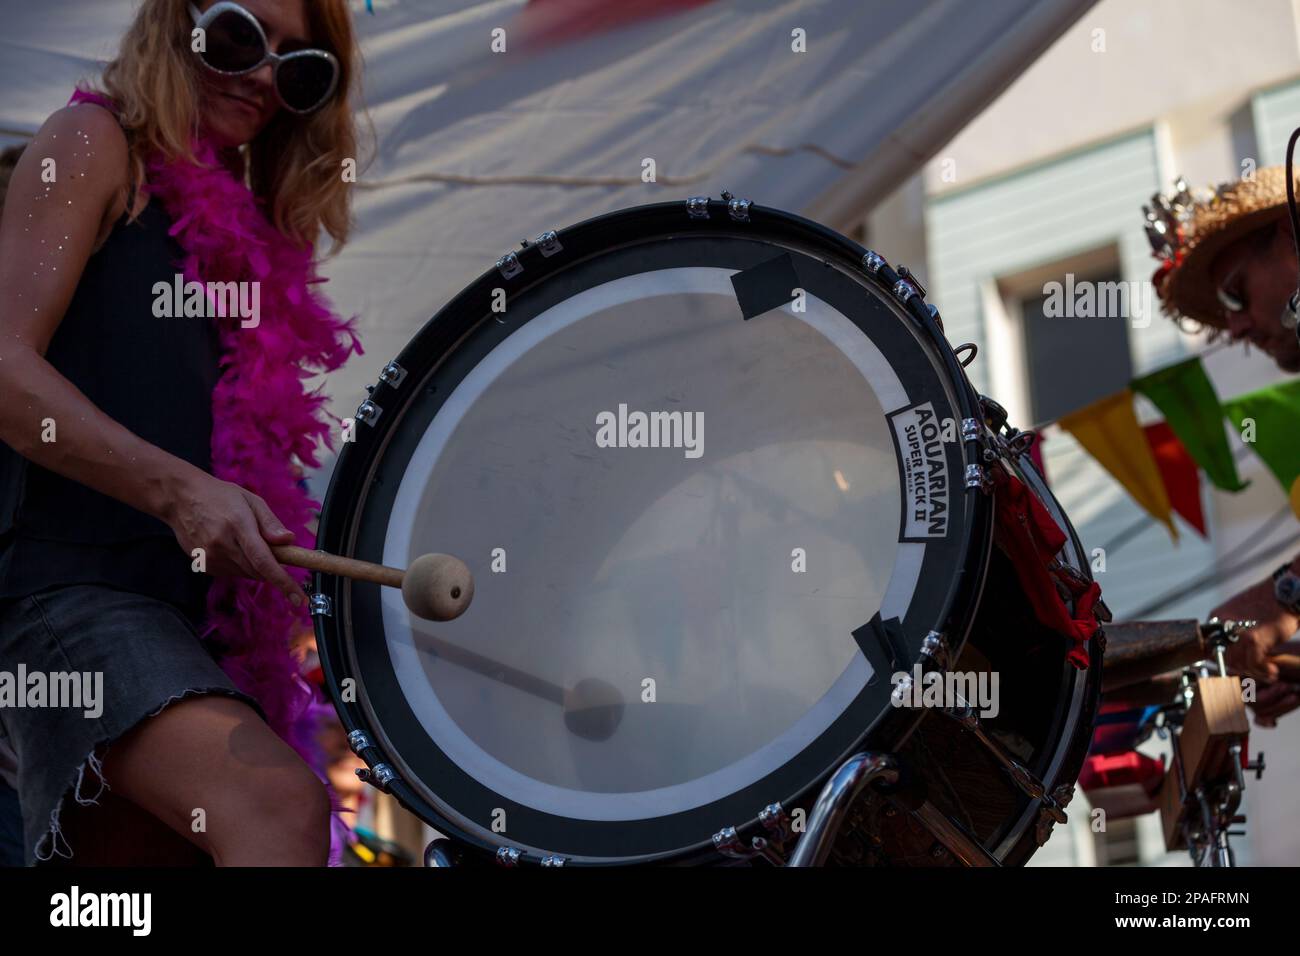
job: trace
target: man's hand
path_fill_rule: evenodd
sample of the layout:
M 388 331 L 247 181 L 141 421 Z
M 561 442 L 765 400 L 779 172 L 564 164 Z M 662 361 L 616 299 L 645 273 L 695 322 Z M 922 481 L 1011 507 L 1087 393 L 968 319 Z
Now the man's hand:
M 1256 726 L 1266 728 L 1276 727 L 1277 719 L 1300 706 L 1300 686 L 1286 681 L 1264 687 L 1259 691 L 1257 700 L 1249 704 L 1255 715 Z
M 1300 628 L 1300 619 L 1284 610 L 1276 601 L 1272 579 L 1267 579 L 1241 592 L 1214 610 L 1211 614 L 1225 620 L 1245 621 L 1252 620 L 1258 622 L 1255 627 L 1239 632 L 1238 640 L 1228 648 L 1225 655 L 1230 671 L 1270 683 L 1275 682 L 1280 675 L 1277 666 L 1268 659 L 1274 648 L 1287 640 Z

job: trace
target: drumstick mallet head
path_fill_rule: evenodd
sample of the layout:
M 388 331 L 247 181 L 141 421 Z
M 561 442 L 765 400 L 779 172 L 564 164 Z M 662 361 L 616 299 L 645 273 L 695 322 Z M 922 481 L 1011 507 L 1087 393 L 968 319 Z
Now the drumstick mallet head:
M 445 554 L 425 554 L 412 561 L 402 577 L 401 591 L 404 602 L 411 613 L 423 619 L 442 622 L 454 620 L 463 614 L 470 604 L 474 593 L 474 580 L 469 568 L 458 558 Z
M 603 741 L 611 737 L 620 724 L 625 708 L 624 698 L 621 692 L 613 685 L 595 678 L 584 678 L 572 687 L 563 691 L 562 700 L 565 726 L 576 735 L 595 742 Z
M 275 545 L 270 548 L 277 560 L 282 563 L 323 573 L 400 589 L 406 606 L 415 616 L 434 621 L 450 621 L 460 616 L 470 605 L 474 592 L 473 575 L 462 560 L 447 554 L 426 554 L 416 558 L 406 570 L 292 545 Z

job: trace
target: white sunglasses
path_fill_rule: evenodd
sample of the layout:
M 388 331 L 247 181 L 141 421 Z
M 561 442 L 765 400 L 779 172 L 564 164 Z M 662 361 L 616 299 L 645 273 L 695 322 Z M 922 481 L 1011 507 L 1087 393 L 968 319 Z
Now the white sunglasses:
M 281 55 L 272 51 L 262 26 L 254 15 L 238 3 L 222 0 L 201 13 L 192 3 L 188 6 L 196 28 L 204 33 L 204 48 L 199 54 L 200 60 L 208 70 L 221 75 L 236 76 L 248 74 L 272 63 L 276 97 L 282 106 L 294 113 L 307 114 L 317 109 L 327 101 L 338 85 L 340 69 L 336 57 L 327 51 L 316 49 L 297 50 Z

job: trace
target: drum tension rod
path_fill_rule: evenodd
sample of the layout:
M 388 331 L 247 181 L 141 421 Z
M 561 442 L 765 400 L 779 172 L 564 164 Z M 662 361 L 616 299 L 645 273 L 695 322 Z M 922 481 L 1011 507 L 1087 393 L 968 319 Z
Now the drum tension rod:
M 1030 798 L 1041 802 L 1045 811 L 1056 823 L 1063 824 L 1068 822 L 1067 814 L 1055 795 L 1049 793 L 1043 783 L 993 739 L 983 727 L 979 715 L 970 703 L 959 697 L 960 705 L 942 709 L 943 713 L 971 732 L 993 757 L 1002 765 L 1018 788 Z
M 768 833 L 767 837 L 756 836 L 752 838 L 749 847 L 745 846 L 734 827 L 727 827 L 712 836 L 712 840 L 719 853 L 732 859 L 751 860 L 760 857 L 777 866 L 784 866 L 786 862 L 785 845 L 792 835 L 791 819 L 780 803 L 776 802 L 765 807 L 759 814 L 759 821 Z
M 963 827 L 940 810 L 928 800 L 923 800 L 913 807 L 887 797 L 891 803 L 910 813 L 930 834 L 941 845 L 955 858 L 967 867 L 1000 867 L 1001 863 L 972 835 Z
M 349 732 L 347 739 L 350 749 L 368 765 L 354 771 L 360 780 L 371 785 L 384 792 L 391 792 L 391 785 L 397 778 L 396 772 L 376 746 L 366 731 L 358 729 Z

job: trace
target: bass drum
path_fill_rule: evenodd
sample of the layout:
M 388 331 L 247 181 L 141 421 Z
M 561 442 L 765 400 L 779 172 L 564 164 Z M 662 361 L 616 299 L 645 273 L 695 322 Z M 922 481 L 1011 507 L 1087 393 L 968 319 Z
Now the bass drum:
M 373 781 L 453 841 L 460 860 L 552 865 L 729 862 L 765 833 L 767 858 L 782 859 L 785 815 L 808 807 L 838 766 L 863 748 L 897 755 L 914 778 L 940 774 L 971 741 L 954 722 L 952 740 L 928 726 L 947 718 L 891 705 L 891 675 L 934 660 L 936 642 L 960 662 L 973 632 L 969 660 L 1003 667 L 1002 707 L 1023 765 L 1049 788 L 1072 783 L 1096 705 L 1089 675 L 1064 666 L 1065 639 L 1029 628 L 993 546 L 989 469 L 1003 449 L 915 280 L 848 240 L 807 220 L 728 197 L 639 207 L 548 234 L 508 255 L 439 312 L 379 377 L 338 460 L 319 525 L 321 549 L 402 568 L 424 552 L 454 553 L 473 570 L 477 594 L 465 615 L 447 624 L 414 619 L 396 591 L 317 573 L 313 599 L 322 665 L 341 718 Z M 931 803 L 962 818 L 998 861 L 1019 862 L 1040 814 L 1025 793 L 931 788 Z M 840 862 L 909 862 L 903 831 L 898 851 L 863 799 L 831 855 Z M 979 597 L 992 561 L 990 609 Z

